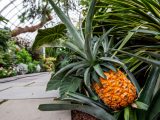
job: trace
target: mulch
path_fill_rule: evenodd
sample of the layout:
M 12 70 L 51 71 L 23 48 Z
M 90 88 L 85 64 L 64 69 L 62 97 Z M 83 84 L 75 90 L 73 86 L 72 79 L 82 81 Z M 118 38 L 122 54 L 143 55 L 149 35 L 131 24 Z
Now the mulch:
M 86 113 L 80 111 L 74 110 L 71 111 L 72 120 L 100 120 Z

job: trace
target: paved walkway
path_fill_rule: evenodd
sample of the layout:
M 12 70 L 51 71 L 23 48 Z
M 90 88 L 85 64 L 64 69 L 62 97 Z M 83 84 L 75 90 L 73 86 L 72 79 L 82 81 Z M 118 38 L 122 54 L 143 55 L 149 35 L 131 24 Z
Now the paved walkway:
M 51 74 L 49 73 L 40 73 L 42 74 L 37 73 L 37 74 L 19 76 L 10 78 L 2 79 L 0 79 L 0 103 L 3 102 L 0 106 L 0 112 L 1 120 L 49 120 L 71 120 L 71 115 L 70 111 L 58 111 L 44 112 L 40 111 L 37 109 L 40 104 L 51 103 L 55 102 L 54 101 L 53 99 L 58 97 L 59 95 L 57 90 L 49 91 L 45 91 L 48 80 L 49 81 Z M 4 103 L 3 100 L 8 100 Z

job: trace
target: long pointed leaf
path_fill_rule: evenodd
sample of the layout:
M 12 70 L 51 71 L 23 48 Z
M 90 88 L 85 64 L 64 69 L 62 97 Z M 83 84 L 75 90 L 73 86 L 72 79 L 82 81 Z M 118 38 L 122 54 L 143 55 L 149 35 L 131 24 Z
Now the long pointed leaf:
M 79 69 L 82 68 L 86 67 L 88 64 L 87 63 L 84 63 L 80 64 L 74 67 L 66 73 L 64 77 L 68 76 L 69 75 Z
M 130 114 L 129 107 L 126 107 L 124 110 L 124 120 L 130 120 L 129 117 L 130 119 Z
M 117 72 L 117 69 L 111 64 L 106 62 L 101 64 L 102 65 L 105 67 L 106 67 L 115 72 Z
M 69 64 L 62 68 L 58 71 L 56 72 L 52 78 L 59 74 L 64 72 L 73 67 L 80 64 L 85 63 L 82 61 L 78 62 L 77 62 Z
M 105 106 L 102 104 L 101 104 L 98 102 L 90 98 L 78 93 L 76 93 L 70 92 L 66 94 L 70 97 L 76 98 L 76 99 L 81 101 L 83 103 L 88 103 L 86 104 L 90 105 L 94 107 L 98 107 L 96 108 L 100 107 L 107 110 L 107 111 L 111 112 L 112 111 L 109 107 L 105 105 Z M 67 97 L 66 98 L 67 100 Z
M 151 59 L 146 59 L 148 58 L 138 56 L 128 52 L 120 50 L 112 49 L 118 52 L 120 52 L 128 55 L 132 57 L 134 57 L 140 60 L 149 64 L 151 64 L 155 66 L 160 66 L 160 61 L 155 60 Z
M 96 72 L 94 70 L 92 73 L 92 77 L 95 82 L 98 83 L 99 86 L 103 86 L 102 85 Z
M 90 86 L 91 85 L 90 82 L 90 67 L 88 67 L 85 72 L 84 75 L 84 82 L 86 86 Z
M 148 113 L 147 120 L 159 120 L 157 119 L 156 118 L 156 117 L 159 113 L 160 115 L 160 107 L 159 109 L 160 103 L 160 88 L 159 90 L 155 96 L 152 102 L 148 111 Z
M 97 65 L 93 66 L 94 70 L 96 71 L 98 75 L 105 79 L 106 79 L 106 76 L 104 74 L 102 69 L 99 64 L 95 64 Z
M 74 51 L 75 52 L 79 53 L 83 58 L 86 58 L 86 56 L 83 52 L 83 50 L 79 49 L 77 46 L 70 42 L 65 42 L 65 46 Z
M 95 10 L 95 8 L 94 8 L 96 4 L 96 0 L 92 0 L 90 4 L 90 5 L 87 15 L 86 19 L 85 32 L 85 52 L 89 60 L 92 60 L 93 58 L 91 51 L 91 47 L 89 46 L 91 46 L 91 42 L 89 41 L 91 41 L 92 29 L 92 20 Z
M 139 100 L 140 101 L 144 103 L 149 105 L 152 99 L 156 83 L 157 83 L 157 80 L 159 76 L 160 72 L 160 68 L 159 67 L 155 67 L 153 65 L 149 74 L 144 87 L 140 95 Z
M 121 44 L 118 48 L 119 51 L 120 49 L 121 51 L 122 47 L 124 47 L 124 46 L 130 39 L 134 34 L 134 32 L 129 32 L 128 34 L 123 40 Z M 113 55 L 112 56 L 112 57 L 116 55 L 117 53 L 117 51 L 115 51 Z M 137 30 L 140 26 L 136 27 L 132 30 Z
M 83 49 L 84 42 L 77 30 L 74 26 L 70 20 L 62 11 L 52 0 L 48 0 L 51 5 L 58 16 L 61 20 L 66 26 L 68 29 L 70 33 L 73 37 L 77 46 L 79 46 L 80 49 Z
M 95 107 L 90 106 L 86 105 L 72 104 L 43 104 L 39 106 L 39 109 L 43 111 L 50 111 L 65 110 L 78 110 L 84 112 L 85 112 L 94 116 L 101 119 L 102 120 L 115 120 L 114 117 L 113 117 L 102 109 L 95 109 Z

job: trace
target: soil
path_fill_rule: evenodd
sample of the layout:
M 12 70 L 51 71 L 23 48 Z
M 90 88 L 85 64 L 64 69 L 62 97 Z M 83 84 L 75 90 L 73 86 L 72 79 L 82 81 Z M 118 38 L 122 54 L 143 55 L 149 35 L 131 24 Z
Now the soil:
M 71 111 L 72 120 L 100 120 L 86 113 L 80 111 L 74 110 Z

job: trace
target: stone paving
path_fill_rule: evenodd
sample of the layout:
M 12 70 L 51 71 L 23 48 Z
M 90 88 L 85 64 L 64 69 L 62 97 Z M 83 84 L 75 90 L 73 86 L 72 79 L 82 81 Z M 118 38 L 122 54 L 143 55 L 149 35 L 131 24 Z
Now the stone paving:
M 37 73 L 39 74 L 28 75 L 19 76 L 11 78 L 1 79 L 0 80 L 0 103 L 2 102 L 2 104 L 0 104 L 0 111 L 1 120 L 49 120 L 71 120 L 71 115 L 70 111 L 59 111 L 43 112 L 38 110 L 38 106 L 41 104 L 49 103 L 53 103 L 55 101 L 52 99 L 59 97 L 58 91 L 57 90 L 49 91 L 46 92 L 46 86 L 48 81 L 49 81 L 51 74 L 49 73 L 40 73 L 42 74 Z M 3 100 L 8 100 L 4 102 L 3 101 Z

